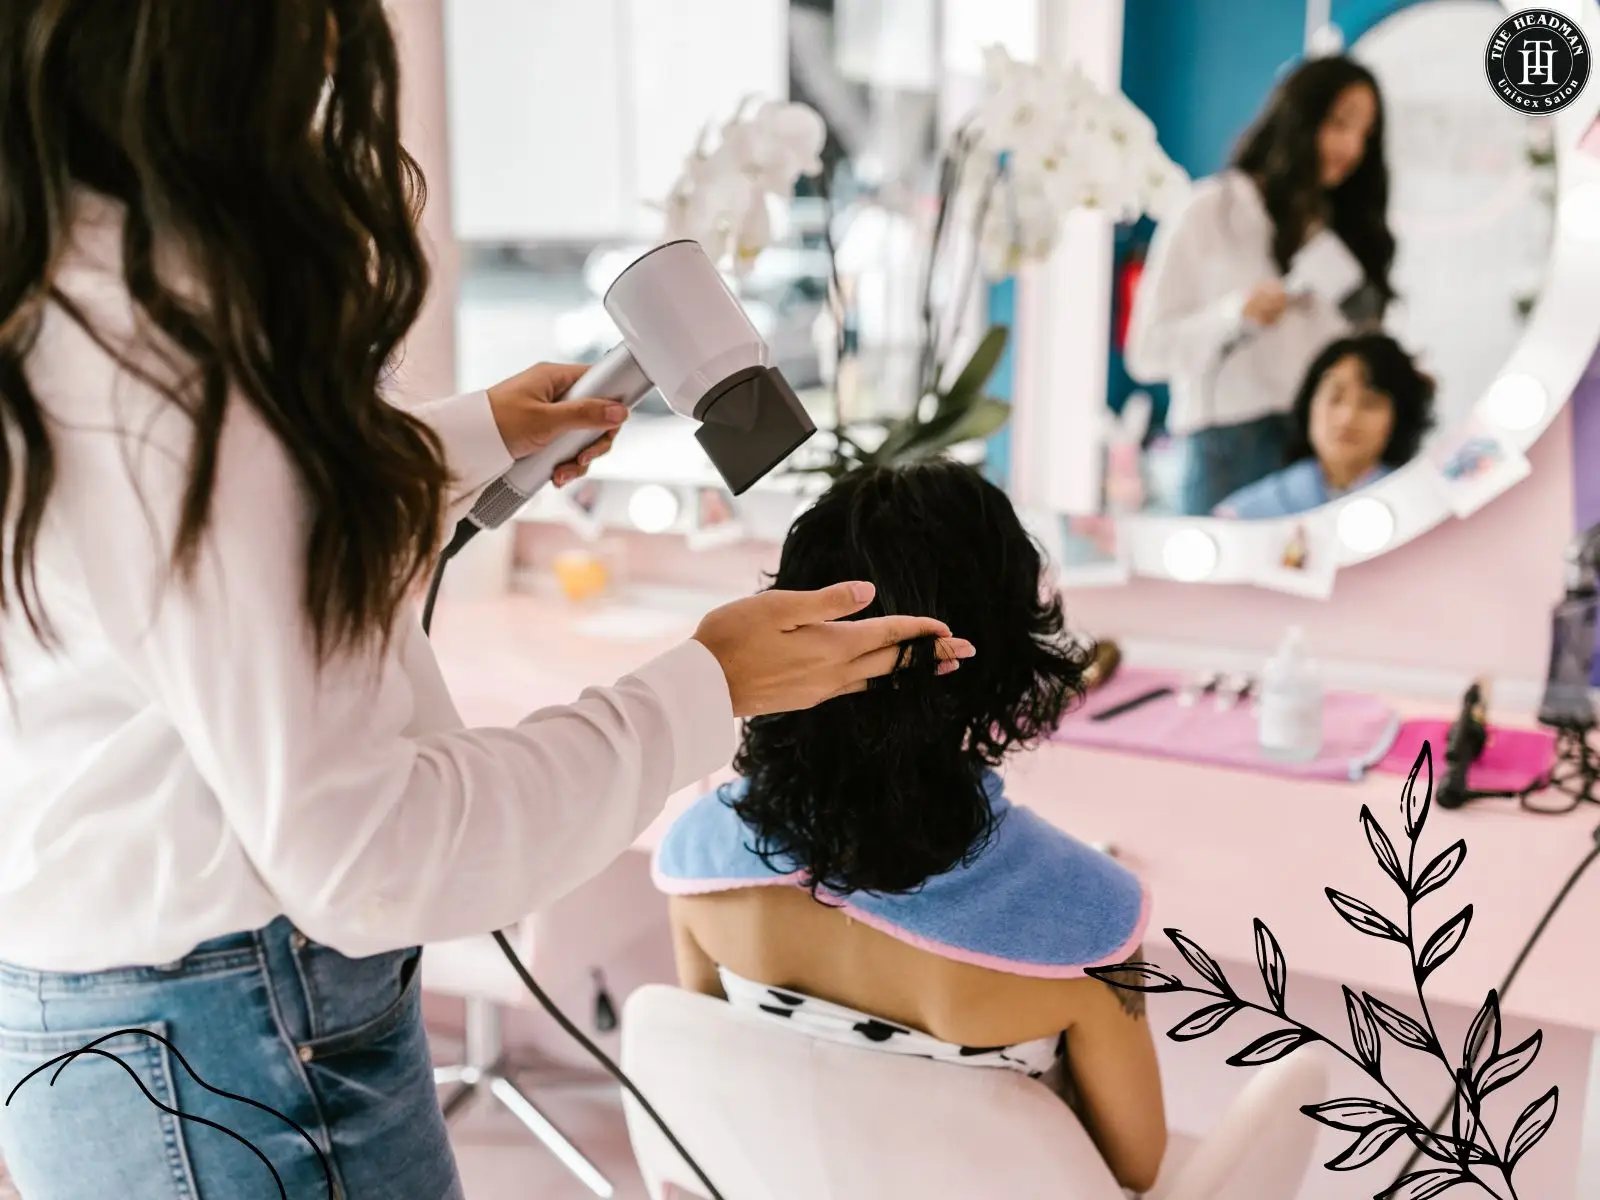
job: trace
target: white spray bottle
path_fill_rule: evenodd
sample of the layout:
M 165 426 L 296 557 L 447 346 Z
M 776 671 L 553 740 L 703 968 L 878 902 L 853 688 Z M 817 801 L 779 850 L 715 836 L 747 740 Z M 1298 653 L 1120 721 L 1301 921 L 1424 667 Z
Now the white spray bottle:
M 1307 651 L 1303 631 L 1298 625 L 1289 629 L 1281 646 L 1264 670 L 1257 712 L 1259 745 L 1264 756 L 1286 762 L 1305 762 L 1314 759 L 1321 752 L 1323 739 L 1323 687 L 1319 670 Z

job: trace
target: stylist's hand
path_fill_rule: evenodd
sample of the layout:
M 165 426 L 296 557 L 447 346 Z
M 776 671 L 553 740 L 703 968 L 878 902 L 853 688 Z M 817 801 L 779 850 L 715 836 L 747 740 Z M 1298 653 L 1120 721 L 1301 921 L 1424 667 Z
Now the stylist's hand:
M 540 363 L 489 389 L 488 397 L 497 425 L 511 457 L 520 459 L 550 444 L 558 436 L 575 429 L 594 430 L 600 438 L 574 458 L 556 466 L 553 484 L 561 488 L 584 475 L 591 464 L 611 448 L 616 432 L 629 413 L 624 405 L 602 398 L 587 398 L 555 403 L 589 369 L 586 365 Z
M 1244 317 L 1262 326 L 1271 326 L 1280 318 L 1288 306 L 1289 298 L 1281 282 L 1277 280 L 1267 280 L 1257 285 L 1246 301 L 1243 311 Z
M 818 591 L 804 592 L 770 590 L 720 607 L 704 617 L 694 637 L 715 656 L 726 675 L 735 716 L 742 718 L 806 709 L 838 696 L 866 690 L 870 679 L 890 674 L 898 664 L 901 642 L 928 636 L 936 637 L 941 674 L 955 669 L 958 661 L 976 653 L 971 643 L 952 637 L 949 627 L 931 618 L 888 616 L 857 621 L 840 620 L 871 604 L 875 589 L 864 583 L 844 583 Z

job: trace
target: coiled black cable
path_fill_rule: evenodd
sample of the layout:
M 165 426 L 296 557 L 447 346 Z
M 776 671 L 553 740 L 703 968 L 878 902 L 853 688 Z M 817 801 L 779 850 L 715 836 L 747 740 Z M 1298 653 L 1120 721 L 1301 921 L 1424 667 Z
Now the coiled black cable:
M 567 1017 L 543 990 L 520 960 L 503 931 L 495 931 L 493 937 L 523 984 L 537 1002 L 575 1042 L 602 1066 L 639 1105 L 708 1191 L 708 1200 L 724 1200 L 697 1162 L 687 1151 L 667 1124 L 623 1070 Z M 449 561 L 478 533 L 478 527 L 464 519 L 459 523 L 451 540 L 442 553 L 431 579 L 423 609 L 422 624 L 425 635 L 430 635 L 433 612 L 444 573 Z

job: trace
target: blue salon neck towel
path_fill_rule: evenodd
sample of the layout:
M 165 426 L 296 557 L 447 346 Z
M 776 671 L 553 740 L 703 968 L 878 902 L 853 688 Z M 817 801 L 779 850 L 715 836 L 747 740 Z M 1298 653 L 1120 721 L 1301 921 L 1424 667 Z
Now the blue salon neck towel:
M 1085 968 L 1122 962 L 1137 950 L 1149 917 L 1148 893 L 1140 879 L 1114 859 L 1059 830 L 1029 810 L 1011 805 L 998 775 L 988 771 L 983 782 L 998 821 L 991 843 L 970 863 L 934 877 L 913 893 L 894 895 L 858 893 L 842 898 L 818 892 L 827 902 L 841 905 L 850 916 L 891 936 L 937 955 L 1014 974 L 1053 978 L 1079 977 Z M 748 782 L 741 780 L 701 798 L 672 825 L 656 850 L 653 871 L 658 888 L 670 894 L 693 895 L 763 886 L 806 886 L 798 865 L 778 860 L 770 867 L 755 851 L 755 836 L 729 804 L 746 793 Z

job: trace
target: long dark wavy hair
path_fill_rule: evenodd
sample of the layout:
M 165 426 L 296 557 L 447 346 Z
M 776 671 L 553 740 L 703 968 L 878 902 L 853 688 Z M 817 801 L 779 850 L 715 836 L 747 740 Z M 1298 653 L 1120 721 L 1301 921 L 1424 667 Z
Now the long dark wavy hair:
M 209 521 L 220 437 L 231 388 L 262 417 L 291 457 L 310 504 L 304 606 L 320 654 L 390 636 L 399 608 L 429 563 L 439 538 L 449 477 L 437 436 L 380 396 L 381 379 L 423 302 L 429 275 L 415 225 L 426 192 L 420 172 L 399 141 L 397 49 L 380 0 L 8 0 L 0 6 L 0 427 L 0 534 L 10 534 L 13 554 L 0 578 L 0 613 L 20 606 L 37 638 L 53 642 L 33 571 L 36 543 L 56 476 L 49 425 L 23 370 L 47 306 L 59 306 L 129 371 L 156 385 L 145 351 L 181 365 L 181 384 L 159 388 L 193 423 L 193 453 L 172 559 L 180 574 L 190 570 Z M 125 283 L 156 345 L 121 352 L 55 284 L 55 266 L 73 235 L 69 214 L 80 189 L 110 198 L 125 214 L 121 242 Z M 180 291 L 155 264 L 176 249 L 199 286 Z
M 1310 365 L 1297 392 L 1289 418 L 1290 432 L 1285 455 L 1285 466 L 1316 456 L 1310 433 L 1312 403 L 1323 376 L 1342 359 L 1354 356 L 1361 361 L 1370 387 L 1390 399 L 1394 424 L 1379 461 L 1390 467 L 1401 467 L 1415 458 L 1435 423 L 1433 407 L 1436 388 L 1434 379 L 1418 367 L 1413 357 L 1391 336 L 1377 332 L 1338 339 L 1328 344 Z
M 743 796 L 723 794 L 755 836 L 755 848 L 771 865 L 799 863 L 813 892 L 901 894 L 969 860 L 987 844 L 996 822 L 983 785 L 984 771 L 1052 729 L 1077 697 L 1094 650 L 1066 633 L 1060 594 L 1042 587 L 1042 556 L 1004 493 L 967 466 L 940 461 L 889 469 L 866 469 L 846 475 L 796 520 L 786 539 L 773 585 L 782 589 L 813 589 L 850 579 L 870 580 L 877 588 L 874 603 L 858 616 L 922 613 L 942 620 L 974 643 L 979 652 L 952 674 L 937 677 L 930 647 L 892 685 L 834 699 L 811 710 L 749 720 L 734 766 L 749 784 Z
M 1236 145 L 1232 165 L 1257 180 L 1274 227 L 1273 254 L 1280 270 L 1287 271 L 1294 255 L 1304 243 L 1310 223 L 1324 214 L 1329 227 L 1346 243 L 1385 306 L 1396 296 L 1389 279 L 1397 245 L 1388 224 L 1389 177 L 1384 154 L 1384 117 L 1382 93 L 1371 71 L 1347 56 L 1329 56 L 1307 60 L 1278 83 L 1262 112 Z M 1331 189 L 1323 189 L 1317 135 L 1339 96 L 1352 85 L 1369 87 L 1376 101 L 1376 115 L 1361 162 L 1341 184 Z

